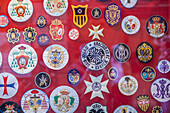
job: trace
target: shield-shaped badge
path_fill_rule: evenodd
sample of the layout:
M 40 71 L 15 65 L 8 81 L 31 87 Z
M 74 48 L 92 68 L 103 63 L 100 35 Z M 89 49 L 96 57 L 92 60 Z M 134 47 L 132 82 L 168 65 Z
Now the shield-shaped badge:
M 81 28 L 86 25 L 86 24 L 88 20 L 87 13 L 87 9 L 88 5 L 82 6 L 83 5 L 73 6 L 72 4 L 73 16 L 73 20 L 74 24 L 80 28 Z
M 150 103 L 149 96 L 147 95 L 141 95 L 137 97 L 137 103 L 140 109 L 145 112 L 148 110 Z

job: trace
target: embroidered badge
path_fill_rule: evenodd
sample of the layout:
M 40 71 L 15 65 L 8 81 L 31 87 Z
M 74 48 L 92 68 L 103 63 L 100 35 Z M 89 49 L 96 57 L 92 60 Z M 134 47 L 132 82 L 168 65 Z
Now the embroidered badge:
M 148 82 L 153 80 L 156 76 L 156 72 L 155 69 L 149 66 L 147 66 L 143 68 L 141 72 L 141 76 L 143 80 Z
M 91 12 L 92 17 L 96 19 L 100 18 L 102 14 L 102 12 L 100 8 L 93 8 Z
M 138 113 L 136 110 L 136 109 L 129 105 L 122 105 L 117 108 L 116 109 L 113 113 Z
M 17 93 L 19 85 L 18 82 L 17 78 L 13 75 L 9 73 L 3 72 L 5 73 L 0 73 L 0 98 L 4 99 L 8 99 L 11 98 Z
M 79 84 L 81 76 L 79 71 L 76 69 L 71 69 L 68 73 L 67 75 L 67 79 L 69 83 L 73 86 L 75 86 L 75 85 Z
M 170 70 L 170 62 L 167 60 L 161 60 L 158 64 L 158 68 L 159 72 L 164 73 L 168 73 Z
M 14 71 L 19 74 L 26 74 L 30 72 L 36 67 L 38 60 L 38 59 L 37 55 L 35 51 L 31 46 L 24 44 L 19 44 L 12 48 L 8 56 L 8 61 L 9 65 L 13 71 Z
M 169 80 L 166 78 L 160 78 L 156 80 L 152 83 L 151 88 L 151 93 L 152 95 L 157 101 L 162 102 L 168 102 L 170 99 L 170 94 L 169 96 L 170 90 L 169 91 L 170 87 L 170 80 Z
M 54 44 L 46 48 L 43 54 L 43 60 L 47 67 L 54 70 L 59 70 L 65 67 L 69 59 L 69 55 L 66 49 L 62 46 L 57 44 Z
M 64 25 L 61 23 L 63 22 L 57 19 L 53 20 L 51 25 L 50 26 L 50 32 L 49 30 L 50 34 L 51 35 L 53 40 L 61 40 L 63 38 L 64 32 Z
M 123 76 L 119 81 L 118 86 L 121 93 L 127 96 L 133 95 L 137 90 L 138 88 L 138 81 L 132 76 L 126 75 L 128 76 Z
M 0 51 L 0 67 L 1 67 L 3 59 L 2 60 L 2 55 Z
M 96 97 L 100 97 L 100 98 L 104 99 L 102 92 L 102 91 L 108 93 L 110 93 L 108 89 L 107 90 L 107 85 L 109 81 L 110 80 L 106 80 L 102 82 L 101 83 L 103 75 L 104 74 L 99 75 L 101 76 L 95 77 L 91 75 L 89 75 L 92 81 L 92 83 L 88 81 L 84 80 L 85 83 L 87 87 L 85 93 L 83 94 L 86 94 L 92 91 L 92 94 L 90 100 Z
M 155 15 L 151 17 L 150 17 L 146 23 L 146 30 L 148 34 L 152 37 L 156 38 L 160 38 L 164 36 L 168 30 L 168 25 L 167 21 L 161 16 Z
M 114 49 L 114 56 L 117 61 L 121 63 L 123 63 L 127 61 L 129 60 L 127 59 L 129 59 L 131 54 L 130 49 L 127 45 L 123 43 L 120 43 L 116 45 Z
M 48 44 L 50 39 L 49 39 L 48 35 L 44 34 L 40 34 L 37 39 L 38 44 L 42 46 L 44 46 Z
M 15 28 L 10 28 L 12 29 L 9 29 L 6 35 L 8 39 L 8 42 L 14 44 L 20 41 L 19 40 L 20 35 L 19 30 Z
M 136 4 L 138 0 L 120 0 L 122 5 L 126 8 L 133 8 Z
M 9 22 L 8 18 L 4 15 L 0 15 L 0 27 L 6 27 L 7 26 Z
M 44 6 L 44 8 L 47 13 L 52 16 L 59 16 L 63 15 L 66 11 L 68 7 L 68 0 L 44 0 L 43 4 Z
M 78 108 L 79 102 L 79 98 L 77 92 L 72 88 L 68 86 L 60 86 L 58 87 L 52 91 L 51 95 L 50 96 L 50 105 L 53 111 L 57 113 L 61 112 L 62 113 L 72 113 Z
M 86 25 L 87 21 L 88 21 L 87 12 L 88 5 L 83 6 L 81 5 L 76 6 L 70 5 L 72 6 L 73 14 L 73 20 L 74 24 L 80 28 L 81 28 Z
M 150 103 L 149 96 L 147 95 L 141 95 L 137 97 L 137 103 L 140 109 L 145 112 L 149 109 Z
M 69 38 L 73 40 L 77 40 L 79 37 L 79 31 L 76 29 L 74 28 L 70 30 L 69 33 Z
M 86 106 L 86 113 L 108 113 L 107 110 L 107 106 L 104 106 L 99 103 L 94 103 L 90 106 Z
M 31 27 L 27 27 L 29 28 L 25 28 L 23 34 L 24 36 L 24 40 L 30 43 L 30 42 L 34 42 L 35 40 L 35 36 L 36 38 L 37 33 L 35 29 Z
M 111 80 L 115 80 L 118 76 L 118 72 L 116 68 L 115 67 L 111 67 L 108 71 L 108 76 L 110 79 Z
M 89 69 L 94 70 L 100 70 L 102 69 L 109 63 L 110 59 L 110 52 L 108 48 L 104 43 L 97 41 L 94 41 L 90 42 L 84 46 L 81 52 L 81 60 L 84 65 Z
M 25 113 L 47 113 L 47 112 L 49 108 L 49 99 L 47 95 L 42 91 L 38 89 L 31 89 L 26 92 L 25 93 L 22 97 L 21 100 L 21 107 L 24 112 Z
M 103 33 L 102 33 L 104 29 L 105 28 L 103 28 L 99 30 L 100 25 L 96 26 L 92 25 L 93 29 L 93 30 L 89 28 L 88 28 L 90 32 L 89 37 L 93 35 L 93 36 L 92 40 L 96 39 L 100 40 L 100 39 L 99 35 L 103 37 L 104 37 Z
M 153 57 L 153 49 L 151 45 L 147 42 L 141 42 L 138 46 L 136 52 L 137 57 L 139 61 L 143 63 L 147 63 L 151 61 Z
M 118 23 L 121 19 L 121 10 L 119 6 L 113 3 L 109 5 L 108 5 L 106 9 L 105 10 L 104 16 L 105 20 L 108 25 L 113 26 L 117 24 L 118 24 Z
M 11 0 L 8 6 L 8 13 L 11 18 L 12 19 L 17 22 L 23 22 L 27 21 L 32 15 L 33 13 L 33 6 L 31 1 L 29 0 Z
M 42 15 L 38 17 L 36 22 L 38 27 L 41 28 L 43 28 L 47 23 L 47 22 L 44 16 L 43 17 Z
M 153 107 L 152 113 L 163 113 L 162 107 L 160 106 L 157 106 Z

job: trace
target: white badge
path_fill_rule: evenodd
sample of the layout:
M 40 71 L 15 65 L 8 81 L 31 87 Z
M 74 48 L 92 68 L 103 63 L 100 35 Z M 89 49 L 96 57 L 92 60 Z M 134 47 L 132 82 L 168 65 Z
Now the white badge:
M 3 58 L 2 60 L 2 55 L 0 51 L 0 68 L 2 64 L 2 62 Z
M 138 113 L 136 110 L 136 109 L 129 105 L 122 105 L 117 108 L 116 109 L 113 113 Z
M 136 4 L 138 0 L 120 0 L 122 4 L 125 8 L 133 8 Z

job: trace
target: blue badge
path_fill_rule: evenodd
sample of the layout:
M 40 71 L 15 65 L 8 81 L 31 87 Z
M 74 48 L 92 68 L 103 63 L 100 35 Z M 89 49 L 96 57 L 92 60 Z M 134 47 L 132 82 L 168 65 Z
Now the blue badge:
M 48 44 L 50 39 L 49 39 L 48 35 L 44 34 L 40 34 L 37 39 L 38 44 L 42 46 L 44 46 Z
M 68 72 L 67 77 L 68 81 L 71 85 L 75 86 L 76 85 L 80 82 L 80 76 L 81 78 L 80 72 L 76 69 L 72 69 Z
M 39 16 L 37 19 L 37 25 L 39 28 L 43 28 L 46 24 L 47 22 L 44 16 Z
M 35 36 L 36 38 L 37 33 L 35 29 L 36 28 L 28 27 L 26 28 L 25 28 L 23 33 L 24 37 L 24 40 L 30 43 L 35 41 Z
M 9 29 L 6 35 L 8 39 L 8 42 L 14 44 L 20 41 L 19 40 L 20 35 L 19 30 L 15 28 L 10 28 L 12 29 Z
M 6 27 L 7 26 L 9 22 L 8 18 L 4 15 L 0 15 L 0 27 Z
M 116 68 L 115 67 L 111 67 L 108 71 L 108 76 L 111 80 L 115 80 L 118 76 L 118 72 Z
M 156 76 L 156 72 L 155 69 L 149 66 L 147 66 L 143 68 L 141 72 L 141 76 L 143 80 L 149 82 L 153 80 Z

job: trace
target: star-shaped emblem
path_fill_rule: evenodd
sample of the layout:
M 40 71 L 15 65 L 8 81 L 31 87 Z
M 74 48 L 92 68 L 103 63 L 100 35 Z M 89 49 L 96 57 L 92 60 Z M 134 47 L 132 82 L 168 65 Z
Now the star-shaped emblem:
M 90 100 L 96 97 L 100 97 L 100 98 L 104 99 L 103 95 L 101 91 L 108 93 L 110 93 L 107 88 L 107 85 L 109 80 L 108 80 L 101 82 L 103 75 L 104 74 L 99 75 L 101 76 L 95 77 L 91 75 L 89 75 L 92 81 L 92 83 L 88 81 L 84 80 L 85 83 L 87 87 L 86 90 L 84 94 L 88 93 L 92 91 L 92 94 Z
M 94 30 L 93 30 L 89 28 L 88 28 L 90 32 L 89 37 L 93 35 L 94 35 L 92 39 L 92 40 L 95 39 L 95 38 L 100 40 L 99 34 L 100 36 L 104 36 L 102 32 L 104 28 L 103 28 L 99 30 L 100 25 L 99 25 L 96 27 L 92 25 L 92 26 Z

